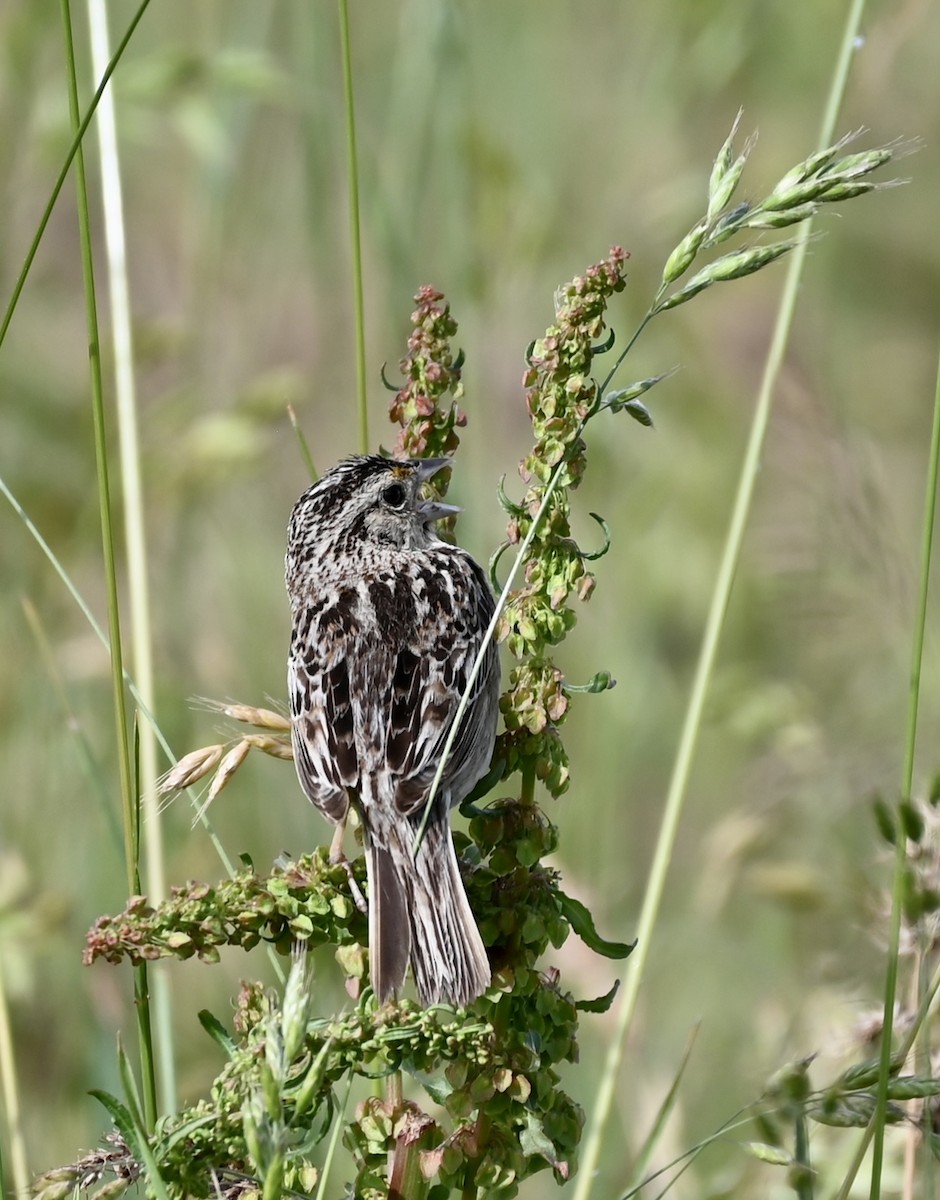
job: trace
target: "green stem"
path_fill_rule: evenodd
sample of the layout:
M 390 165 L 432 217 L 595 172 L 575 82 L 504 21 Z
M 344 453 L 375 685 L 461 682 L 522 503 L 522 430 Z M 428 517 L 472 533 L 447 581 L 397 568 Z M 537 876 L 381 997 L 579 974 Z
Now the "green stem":
M 108 606 L 109 637 L 111 650 L 112 701 L 114 708 L 119 774 L 122 804 L 126 876 L 129 894 L 133 894 L 139 885 L 139 810 L 131 764 L 119 608 L 102 380 L 92 244 L 83 150 L 80 140 L 75 151 L 78 216 L 87 320 L 91 388 L 100 517 Z M 156 1097 L 146 978 L 136 967 L 135 993 L 137 997 L 138 1026 L 144 1094 L 145 1119 L 151 1129 L 156 1119 Z M 69 0 L 60 0 L 65 37 L 70 117 L 76 134 L 80 127 L 77 77 Z
M 813 1200 L 812 1168 L 811 1167 L 807 1121 L 805 1114 L 801 1112 L 797 1115 L 795 1123 L 795 1145 L 794 1160 L 799 1166 L 795 1187 L 798 1200 Z
M 912 643 L 908 712 L 900 794 L 901 803 L 909 803 L 912 793 L 924 644 L 932 549 L 934 535 L 940 455 L 940 362 L 938 362 L 922 531 L 919 588 Z M 876 1110 L 873 1117 L 874 1131 L 870 1196 L 874 1200 L 879 1198 L 888 1086 L 892 1053 L 893 1018 L 897 985 L 901 924 L 905 882 L 907 848 L 902 825 L 898 822 L 884 1002 L 883 1025 Z
M 520 800 L 522 804 L 531 805 L 534 803 L 536 778 L 534 761 L 526 759 L 522 767 L 521 774 Z
M 100 102 L 97 122 L 107 271 L 110 297 L 111 331 L 127 561 L 127 579 L 134 675 L 149 711 L 156 709 L 146 528 L 138 425 L 134 354 L 124 218 L 124 208 L 113 88 L 107 89 Z M 140 787 L 145 825 L 146 894 L 153 905 L 166 899 L 161 809 L 157 792 L 157 741 L 152 724 L 145 722 L 137 725 L 140 753 Z M 173 1112 L 176 1103 L 172 1016 L 167 965 L 155 963 L 151 976 L 160 1058 L 161 1102 L 164 1111 Z M 106 70 L 110 52 L 106 0 L 87 0 L 92 62 L 95 77 Z
M 0 324 L 0 346 L 5 338 L 18 302 L 57 200 L 66 179 L 73 160 L 80 147 L 85 133 L 106 87 L 132 36 L 151 0 L 142 0 L 107 67 L 97 88 L 88 109 L 77 126 L 73 139 L 42 215 Z
M 21 1198 L 30 1195 L 32 1177 L 28 1167 L 20 1105 L 15 1052 L 9 1017 L 5 982 L 2 970 L 2 956 L 0 956 L 0 1091 L 2 1095 L 6 1127 L 6 1141 L 10 1149 L 10 1181 L 12 1185 L 11 1193 Z
M 626 976 L 615 1032 L 608 1049 L 605 1065 L 585 1143 L 574 1200 L 588 1200 L 596 1177 L 604 1133 L 614 1098 L 615 1087 L 653 938 L 684 803 L 705 704 L 738 563 L 769 422 L 774 391 L 790 333 L 812 223 L 808 220 L 801 228 L 789 263 L 777 319 L 758 395 L 731 516 L 702 641 L 637 930 L 638 946 L 627 963 Z M 856 36 L 864 0 L 853 0 L 818 142 L 820 149 L 830 144 L 848 73 L 848 52 Z
M 353 86 L 347 0 L 339 0 L 339 12 L 347 137 L 347 163 L 349 198 L 349 212 L 354 294 L 354 309 L 356 352 L 356 377 L 360 451 L 365 454 L 370 451 L 366 386 L 366 367 L 360 225 L 359 187 Z

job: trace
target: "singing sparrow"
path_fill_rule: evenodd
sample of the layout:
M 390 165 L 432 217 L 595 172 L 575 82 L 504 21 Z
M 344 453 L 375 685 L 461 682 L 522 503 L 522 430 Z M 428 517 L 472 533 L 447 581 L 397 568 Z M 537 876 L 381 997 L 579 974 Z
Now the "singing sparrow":
M 290 520 L 285 572 L 293 619 L 288 674 L 294 755 L 300 782 L 310 801 L 341 830 L 351 802 L 361 816 L 367 863 L 371 983 L 380 1003 L 399 993 L 410 961 L 422 1003 L 470 1003 L 490 982 L 490 966 L 460 878 L 447 812 L 461 801 L 488 769 L 495 737 L 499 687 L 498 652 L 490 643 L 445 767 L 426 831 L 415 855 L 413 843 L 453 719 L 495 606 L 485 574 L 466 551 L 437 539 L 434 522 L 457 511 L 453 506 L 421 498 L 421 488 L 449 459 L 396 461 L 374 456 L 354 456 L 340 463 L 300 496 Z

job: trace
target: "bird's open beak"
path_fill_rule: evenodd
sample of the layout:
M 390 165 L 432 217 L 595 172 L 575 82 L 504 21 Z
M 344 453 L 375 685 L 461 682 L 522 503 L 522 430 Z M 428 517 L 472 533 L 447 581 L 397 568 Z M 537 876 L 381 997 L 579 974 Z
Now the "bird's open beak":
M 419 483 L 425 483 L 445 467 L 449 467 L 453 465 L 453 460 L 449 457 L 440 457 L 415 460 L 416 468 L 416 473 Z
M 416 512 L 421 518 L 424 524 L 428 524 L 455 515 L 463 511 L 460 507 L 433 499 L 425 499 L 417 505 Z M 441 470 L 452 465 L 452 459 L 448 457 L 429 458 L 418 461 L 416 472 L 419 483 L 423 484 L 432 478 Z

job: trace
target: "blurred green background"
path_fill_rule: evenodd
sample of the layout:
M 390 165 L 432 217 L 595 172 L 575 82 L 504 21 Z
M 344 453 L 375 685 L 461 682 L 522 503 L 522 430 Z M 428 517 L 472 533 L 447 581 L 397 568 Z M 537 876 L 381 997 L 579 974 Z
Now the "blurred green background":
M 910 185 L 849 203 L 817 223 L 746 542 L 668 889 L 595 1195 L 616 1196 L 696 1022 L 698 1041 L 657 1162 L 688 1148 L 761 1092 L 772 1071 L 797 1054 L 842 1055 L 882 988 L 886 866 L 868 804 L 876 791 L 893 798 L 900 778 L 925 466 L 937 345 L 940 9 L 926 0 L 870 4 L 839 131 L 866 127 L 863 145 L 916 136 L 924 147 L 897 170 Z M 453 486 L 463 543 L 484 561 L 503 535 L 495 486 L 531 445 L 520 384 L 525 347 L 551 321 L 553 288 L 621 242 L 632 253 L 630 285 L 611 311 L 621 343 L 647 308 L 666 255 L 702 211 L 710 164 L 742 105 L 742 134 L 760 128 L 741 192 L 754 199 L 814 147 L 848 3 L 793 4 L 728 0 L 516 4 L 406 0 L 350 6 L 360 159 L 372 443 L 391 444 L 380 365 L 394 378 L 418 285 L 444 289 L 460 324 L 469 418 Z M 281 573 L 287 513 L 308 480 L 284 406 L 293 402 L 319 468 L 357 448 L 344 122 L 336 6 L 251 0 L 162 0 L 148 11 L 115 77 L 127 216 L 161 725 L 178 754 L 216 740 L 217 719 L 190 706 L 191 696 L 283 701 L 288 620 Z M 619 383 L 681 366 L 651 397 L 655 431 L 612 415 L 592 425 L 589 473 L 576 499 L 585 544 L 596 539 L 589 509 L 608 519 L 614 550 L 596 566 L 600 586 L 559 658 L 575 683 L 605 668 L 620 681 L 614 692 L 579 698 L 567 726 L 574 785 L 547 810 L 562 832 L 557 865 L 609 938 L 632 937 L 784 268 L 780 268 L 708 293 L 657 323 L 639 343 Z M 48 1167 L 95 1143 L 105 1118 L 87 1088 L 116 1090 L 115 1032 L 133 1040 L 129 970 L 79 965 L 86 927 L 125 902 L 108 663 L 99 644 L 17 516 L 0 509 L 0 934 L 32 1170 Z M 0 471 L 101 618 L 105 613 L 74 188 L 64 189 L 0 355 Z M 59 6 L 0 2 L 0 295 L 5 303 L 70 140 Z M 211 812 L 226 847 L 265 868 L 281 849 L 299 854 L 328 836 L 285 763 L 251 759 Z M 205 1005 L 227 1021 L 239 978 L 270 977 L 264 956 L 229 953 L 218 966 L 171 967 L 182 1097 L 199 1097 L 222 1064 L 194 1016 Z M 705 1153 L 675 1191 L 678 1196 L 773 1195 L 774 1169 L 750 1163 L 731 1140 Z M 165 814 L 169 880 L 218 879 L 222 870 L 182 800 Z M 581 1060 L 565 1084 L 589 1108 L 615 1014 L 584 1017 Z M 552 958 L 577 996 L 607 991 L 618 970 L 572 940 Z M 928 636 L 918 784 L 938 768 L 937 638 Z M 74 4 L 85 101 L 93 91 L 83 4 Z M 55 665 L 55 678 L 24 614 L 34 605 Z M 319 974 L 324 1007 L 339 1003 L 328 955 Z M 135 5 L 109 4 L 115 42 Z M 555 1192 L 543 1174 L 523 1194 Z M 79 738 L 88 739 L 97 767 L 88 772 Z M 99 232 L 97 169 L 88 173 Z

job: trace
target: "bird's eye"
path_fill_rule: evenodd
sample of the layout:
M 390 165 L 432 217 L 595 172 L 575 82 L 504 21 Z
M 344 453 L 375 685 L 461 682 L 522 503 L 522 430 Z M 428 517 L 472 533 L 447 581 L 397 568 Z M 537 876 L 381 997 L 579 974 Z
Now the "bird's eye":
M 400 509 L 404 504 L 406 497 L 406 491 L 404 487 L 401 483 L 392 483 L 382 491 L 382 499 L 388 507 L 395 509 Z

